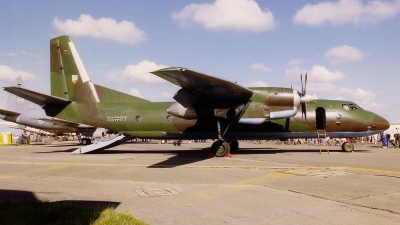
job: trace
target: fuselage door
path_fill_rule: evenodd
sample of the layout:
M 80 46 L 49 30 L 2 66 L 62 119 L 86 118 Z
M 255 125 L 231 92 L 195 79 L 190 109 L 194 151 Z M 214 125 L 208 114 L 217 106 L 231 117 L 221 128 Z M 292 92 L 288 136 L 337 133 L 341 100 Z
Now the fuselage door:
M 316 114 L 316 129 L 319 130 L 325 130 L 326 128 L 326 112 L 324 108 L 322 107 L 318 107 L 315 112 Z

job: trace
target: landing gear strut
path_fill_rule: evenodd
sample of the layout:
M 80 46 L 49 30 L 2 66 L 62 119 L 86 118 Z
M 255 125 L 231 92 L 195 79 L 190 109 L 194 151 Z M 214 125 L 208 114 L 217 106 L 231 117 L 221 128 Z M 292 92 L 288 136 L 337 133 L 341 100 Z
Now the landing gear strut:
M 217 121 L 218 135 L 218 140 L 213 143 L 211 147 L 211 154 L 216 157 L 225 157 L 230 156 L 230 152 L 232 151 L 233 152 L 237 151 L 238 149 L 239 144 L 237 140 L 225 141 L 223 138 L 226 132 L 229 127 L 229 124 L 228 126 L 225 130 L 223 134 L 221 136 L 221 128 L 220 123 L 221 122 Z

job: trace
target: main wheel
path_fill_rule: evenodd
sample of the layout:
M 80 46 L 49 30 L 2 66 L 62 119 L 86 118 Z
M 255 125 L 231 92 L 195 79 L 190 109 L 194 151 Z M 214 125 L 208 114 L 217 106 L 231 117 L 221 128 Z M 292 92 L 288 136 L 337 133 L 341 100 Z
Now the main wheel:
M 341 147 L 342 149 L 342 151 L 347 152 L 352 152 L 354 150 L 354 146 L 353 143 L 349 142 L 344 142 Z
M 219 140 L 213 143 L 211 147 L 211 153 L 215 155 L 217 157 L 223 157 L 227 154 L 230 153 L 230 145 L 226 142 Z
M 84 145 L 88 145 L 91 144 L 91 140 L 86 138 L 83 138 L 82 141 L 83 146 Z
M 230 140 L 232 141 L 228 141 L 228 142 L 230 146 L 230 151 L 233 152 L 237 152 L 239 148 L 239 142 L 236 140 Z

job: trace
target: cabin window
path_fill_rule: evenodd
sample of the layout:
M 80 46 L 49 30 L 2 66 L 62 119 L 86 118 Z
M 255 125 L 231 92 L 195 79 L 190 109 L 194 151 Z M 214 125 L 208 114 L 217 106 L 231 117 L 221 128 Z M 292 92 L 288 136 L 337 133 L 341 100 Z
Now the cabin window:
M 172 115 L 167 115 L 166 118 L 167 121 L 171 121 L 172 119 Z
M 135 119 L 138 123 L 141 119 L 141 116 L 139 115 L 138 114 L 135 118 Z

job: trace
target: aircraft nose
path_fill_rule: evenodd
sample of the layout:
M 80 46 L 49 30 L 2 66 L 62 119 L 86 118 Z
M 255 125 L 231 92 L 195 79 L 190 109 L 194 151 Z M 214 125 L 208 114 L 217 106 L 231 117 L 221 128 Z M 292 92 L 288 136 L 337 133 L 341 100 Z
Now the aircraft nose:
M 373 126 L 371 127 L 375 130 L 383 130 L 381 131 L 389 129 L 390 125 L 388 121 L 382 117 L 377 115 L 376 115 Z

